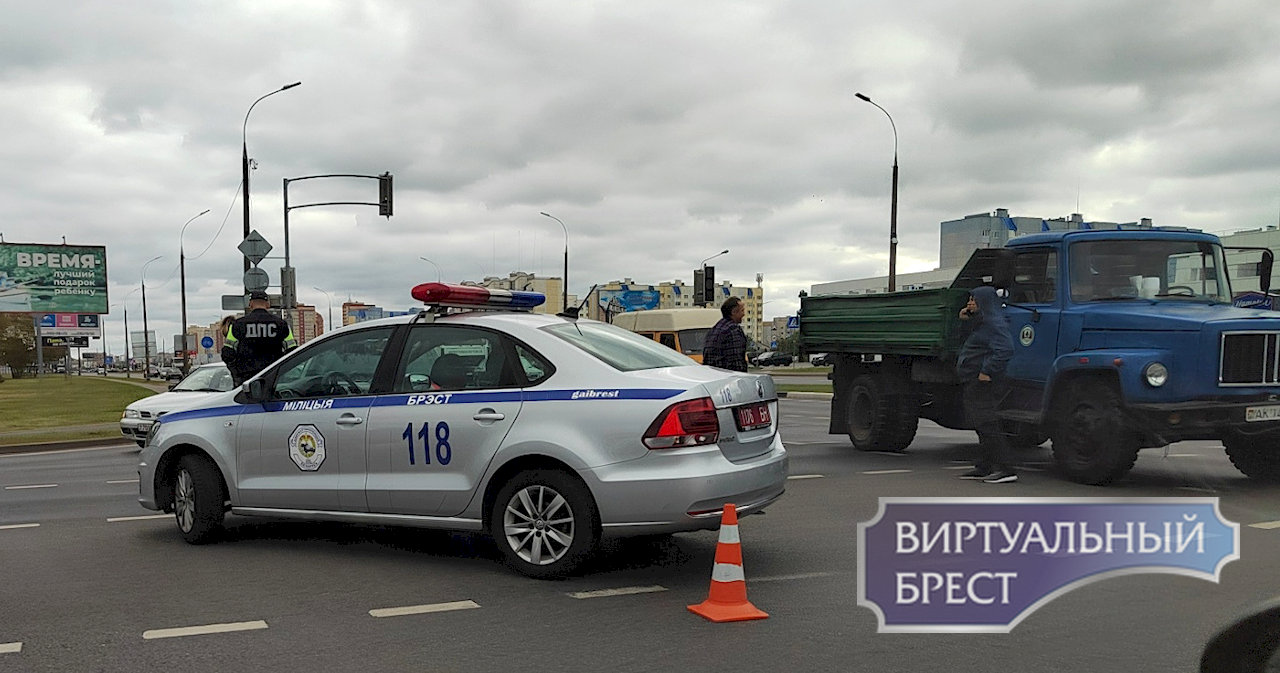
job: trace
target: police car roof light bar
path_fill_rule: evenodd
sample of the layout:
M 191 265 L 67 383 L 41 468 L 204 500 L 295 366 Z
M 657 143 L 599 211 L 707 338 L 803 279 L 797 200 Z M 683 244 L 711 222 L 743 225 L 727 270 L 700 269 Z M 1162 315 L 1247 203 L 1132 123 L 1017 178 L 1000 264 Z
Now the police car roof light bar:
M 430 305 L 456 308 L 530 310 L 545 303 L 545 295 L 537 292 L 505 290 L 473 286 L 432 282 L 418 285 L 412 289 L 411 294 L 416 299 Z

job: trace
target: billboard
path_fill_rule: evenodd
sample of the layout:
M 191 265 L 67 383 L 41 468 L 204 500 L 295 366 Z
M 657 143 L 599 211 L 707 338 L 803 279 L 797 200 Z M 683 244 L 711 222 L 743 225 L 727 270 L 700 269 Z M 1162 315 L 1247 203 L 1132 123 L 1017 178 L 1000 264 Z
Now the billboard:
M 660 305 L 661 292 L 657 290 L 601 290 L 598 294 L 601 307 L 612 306 L 615 310 L 620 306 L 622 311 L 632 311 L 658 309 Z
M 84 246 L 0 243 L 0 312 L 79 313 L 108 314 L 106 255 L 104 246 Z

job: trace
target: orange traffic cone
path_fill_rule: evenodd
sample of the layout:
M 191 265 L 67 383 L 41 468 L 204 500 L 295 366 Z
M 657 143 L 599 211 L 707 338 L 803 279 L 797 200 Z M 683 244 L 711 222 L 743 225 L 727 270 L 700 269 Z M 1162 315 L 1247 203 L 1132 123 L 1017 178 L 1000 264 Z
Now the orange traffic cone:
M 708 599 L 701 604 L 687 606 L 690 611 L 714 622 L 742 621 L 767 618 L 768 614 L 758 609 L 747 600 L 736 509 L 734 504 L 724 504 L 722 519 Z

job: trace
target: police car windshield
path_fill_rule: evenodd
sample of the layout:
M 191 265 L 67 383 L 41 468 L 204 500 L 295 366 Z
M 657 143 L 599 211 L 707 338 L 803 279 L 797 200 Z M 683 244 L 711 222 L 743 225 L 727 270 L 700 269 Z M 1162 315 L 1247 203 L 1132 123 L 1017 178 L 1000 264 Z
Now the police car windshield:
M 695 364 L 692 360 L 648 338 L 608 324 L 588 322 L 567 322 L 542 328 L 543 329 L 621 371 L 630 371 L 677 366 L 686 366 Z
M 172 389 L 176 391 L 211 391 L 224 392 L 232 389 L 233 383 L 229 370 L 223 366 L 216 367 L 202 367 L 195 370 Z

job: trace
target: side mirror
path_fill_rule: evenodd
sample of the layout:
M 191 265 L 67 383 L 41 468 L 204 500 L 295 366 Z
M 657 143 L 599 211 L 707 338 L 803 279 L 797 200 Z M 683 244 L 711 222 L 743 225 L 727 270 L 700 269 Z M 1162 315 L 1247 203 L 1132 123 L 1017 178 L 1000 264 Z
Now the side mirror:
M 1263 254 L 1261 261 L 1258 264 L 1258 270 L 1260 289 L 1263 294 L 1269 293 L 1274 257 L 1270 250 L 1266 250 Z
M 243 384 L 242 389 L 250 402 L 262 402 L 268 398 L 268 390 L 266 382 L 260 378 L 249 381 Z
M 1214 636 L 1207 644 L 1202 654 L 1200 668 L 1201 673 L 1262 673 L 1280 668 L 1280 655 L 1276 655 L 1280 647 L 1280 599 L 1273 599 L 1233 623 Z
M 995 254 L 994 265 L 992 275 L 992 285 L 998 289 L 1006 289 L 1012 286 L 1015 280 L 1016 258 L 1016 253 L 1008 249 L 998 249 Z

